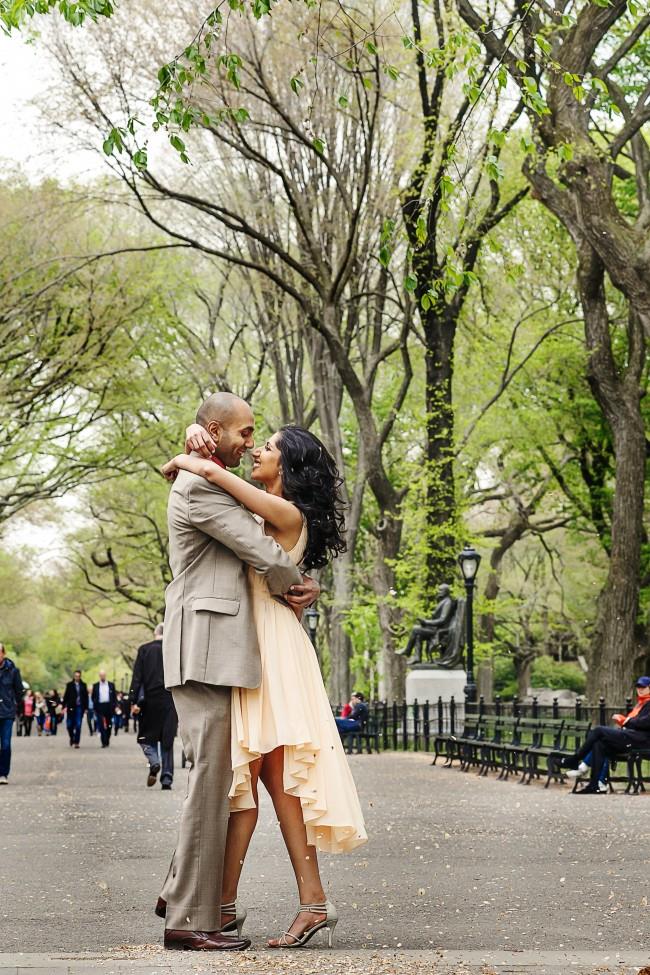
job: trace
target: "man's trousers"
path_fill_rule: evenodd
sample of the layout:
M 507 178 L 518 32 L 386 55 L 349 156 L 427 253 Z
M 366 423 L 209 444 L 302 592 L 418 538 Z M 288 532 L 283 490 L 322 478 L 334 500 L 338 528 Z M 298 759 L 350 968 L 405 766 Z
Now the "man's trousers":
M 614 759 L 625 756 L 633 749 L 644 746 L 637 736 L 626 732 L 624 728 L 614 728 L 606 726 L 597 726 L 589 732 L 584 744 L 577 754 L 578 759 L 582 760 L 591 752 L 591 767 L 590 782 L 592 786 L 597 787 L 603 764 L 606 758 Z
M 231 743 L 230 736 L 231 688 L 192 682 L 171 689 L 179 721 L 179 729 L 186 757 L 191 766 L 188 778 L 188 790 L 182 809 L 178 841 L 161 895 L 167 902 L 166 925 L 167 929 L 215 931 L 220 928 L 220 913 L 223 866 L 229 815 L 228 794 L 232 780 Z
M 71 744 L 78 745 L 80 741 L 81 730 L 83 718 L 83 710 L 81 706 L 76 706 L 74 709 L 68 708 L 66 720 L 67 728 Z
M 11 740 L 13 729 L 14 717 L 0 719 L 0 776 L 7 777 L 9 774 L 11 762 Z
M 98 703 L 95 707 L 95 718 L 99 728 L 101 743 L 103 747 L 108 747 L 110 741 L 112 726 L 112 709 L 109 703 Z

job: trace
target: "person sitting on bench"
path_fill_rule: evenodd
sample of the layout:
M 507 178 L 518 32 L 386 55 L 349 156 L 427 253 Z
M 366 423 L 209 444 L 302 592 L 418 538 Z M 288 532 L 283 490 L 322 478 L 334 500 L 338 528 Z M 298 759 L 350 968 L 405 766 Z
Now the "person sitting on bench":
M 619 727 L 598 726 L 589 732 L 582 747 L 572 756 L 563 757 L 560 764 L 562 768 L 581 770 L 581 765 L 586 766 L 585 758 L 591 753 L 590 783 L 576 794 L 599 794 L 598 785 L 603 764 L 606 759 L 624 758 L 634 750 L 642 748 L 650 748 L 650 677 L 642 676 L 636 680 L 637 704 L 627 715 L 615 714 L 612 719 Z
M 335 718 L 336 725 L 341 735 L 362 731 L 367 721 L 368 715 L 368 707 L 361 692 L 354 691 L 351 696 L 352 709 L 348 717 L 344 718 L 340 717 Z
M 567 778 L 574 781 L 581 778 L 590 771 L 592 760 L 592 753 L 589 753 L 579 764 L 577 769 L 570 769 L 566 771 Z M 608 783 L 609 769 L 609 760 L 606 758 L 603 763 L 598 784 L 598 792 L 605 793 L 609 791 Z

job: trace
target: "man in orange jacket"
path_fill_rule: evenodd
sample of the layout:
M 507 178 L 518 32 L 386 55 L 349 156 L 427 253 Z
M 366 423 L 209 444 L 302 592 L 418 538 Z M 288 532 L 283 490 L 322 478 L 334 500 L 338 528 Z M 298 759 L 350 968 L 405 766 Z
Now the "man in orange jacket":
M 603 764 L 606 759 L 614 759 L 623 757 L 631 751 L 640 748 L 650 748 L 650 676 L 640 676 L 636 682 L 637 704 L 627 715 L 615 714 L 612 719 L 619 727 L 598 726 L 590 731 L 583 745 L 574 755 L 562 758 L 561 767 L 571 769 L 579 769 L 585 758 L 591 753 L 590 783 L 577 794 L 599 794 L 598 784 Z

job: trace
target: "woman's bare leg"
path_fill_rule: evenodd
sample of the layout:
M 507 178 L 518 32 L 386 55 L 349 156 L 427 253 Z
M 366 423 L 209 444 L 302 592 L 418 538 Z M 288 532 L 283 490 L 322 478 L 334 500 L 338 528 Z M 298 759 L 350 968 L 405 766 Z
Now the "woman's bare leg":
M 251 787 L 255 805 L 254 809 L 231 812 L 229 819 L 225 854 L 221 904 L 227 904 L 236 900 L 239 881 L 250 842 L 256 826 L 258 815 L 258 779 L 262 762 L 261 758 L 250 764 L 251 782 Z M 223 914 L 221 920 L 223 926 L 234 918 L 233 914 Z
M 288 794 L 284 790 L 283 776 L 284 762 L 284 748 L 281 746 L 263 757 L 260 777 L 271 797 L 298 886 L 300 904 L 324 903 L 326 899 L 319 871 L 316 847 L 307 843 L 307 835 L 299 798 Z M 324 919 L 325 914 L 300 912 L 290 929 L 290 933 L 299 937 L 305 930 Z M 278 939 L 269 940 L 269 946 L 277 946 Z

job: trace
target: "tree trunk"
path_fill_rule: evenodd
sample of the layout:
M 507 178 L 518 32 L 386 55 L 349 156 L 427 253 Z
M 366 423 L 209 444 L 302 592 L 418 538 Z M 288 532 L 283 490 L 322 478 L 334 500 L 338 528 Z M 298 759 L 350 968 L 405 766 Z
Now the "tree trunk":
M 343 490 L 347 506 L 346 515 L 346 536 L 348 551 L 332 561 L 332 598 L 329 621 L 329 649 L 330 657 L 329 692 L 332 703 L 347 702 L 351 690 L 350 663 L 352 655 L 352 642 L 343 625 L 352 600 L 351 569 L 361 513 L 361 504 L 350 504 L 350 493 L 344 481 Z M 342 435 L 339 417 L 342 399 L 342 382 L 333 365 L 325 340 L 317 332 L 309 331 L 307 338 L 314 380 L 314 393 L 321 432 L 324 444 L 335 459 L 341 475 L 345 472 Z
M 349 635 L 345 632 L 343 624 L 352 599 L 352 589 L 351 570 L 353 559 L 353 552 L 349 550 L 332 561 L 332 575 L 333 597 L 330 612 L 330 639 L 329 643 L 330 661 L 329 685 L 328 690 L 331 703 L 344 703 L 349 700 L 351 689 L 350 663 L 352 654 L 352 645 Z
M 426 343 L 425 356 L 427 455 L 428 469 L 427 492 L 427 519 L 430 536 L 426 585 L 431 597 L 441 582 L 452 583 L 456 572 L 455 549 L 457 542 L 455 533 L 456 511 L 454 468 L 454 413 L 452 401 L 452 387 L 456 322 L 430 308 L 429 313 L 421 312 Z
M 490 557 L 490 569 L 484 590 L 484 596 L 488 604 L 495 602 L 500 591 L 502 561 L 508 551 L 526 532 L 529 526 L 527 514 L 519 510 L 514 511 L 508 525 L 502 532 L 498 543 L 492 551 Z M 495 638 L 495 621 L 494 612 L 491 608 L 486 612 L 482 614 L 479 622 L 482 641 L 489 643 L 493 642 Z
M 530 686 L 532 665 L 535 659 L 535 653 L 523 653 L 516 654 L 514 660 L 517 683 L 517 694 L 520 700 L 527 697 Z
M 588 676 L 588 695 L 592 701 L 602 696 L 613 703 L 620 703 L 630 694 L 636 670 L 645 655 L 637 640 L 637 629 L 646 453 L 645 435 L 639 405 L 629 403 L 613 429 L 616 460 L 616 479 L 612 518 L 612 547 L 607 580 L 599 599 L 597 620 L 591 647 L 591 665 Z
M 402 524 L 400 519 L 385 513 L 376 533 L 379 543 L 374 580 L 374 588 L 376 593 L 381 634 L 381 645 L 379 662 L 379 680 L 378 693 L 380 698 L 387 701 L 400 700 L 404 697 L 405 687 L 406 664 L 403 656 L 395 655 L 395 643 L 401 614 L 391 593 L 395 586 L 394 560 L 398 557 L 401 542 Z
M 631 308 L 628 315 L 626 367 L 620 367 L 613 355 L 604 279 L 604 266 L 596 254 L 587 243 L 579 251 L 578 281 L 585 320 L 586 341 L 589 352 L 588 379 L 595 397 L 612 432 L 615 460 L 615 480 L 611 529 L 611 551 L 607 579 L 599 599 L 597 620 L 591 647 L 591 665 L 588 677 L 588 694 L 591 700 L 603 695 L 608 701 L 623 701 L 630 692 L 638 656 L 642 655 L 637 644 L 637 628 L 643 525 L 646 443 L 642 411 L 640 382 L 645 362 L 645 338 L 642 323 Z

